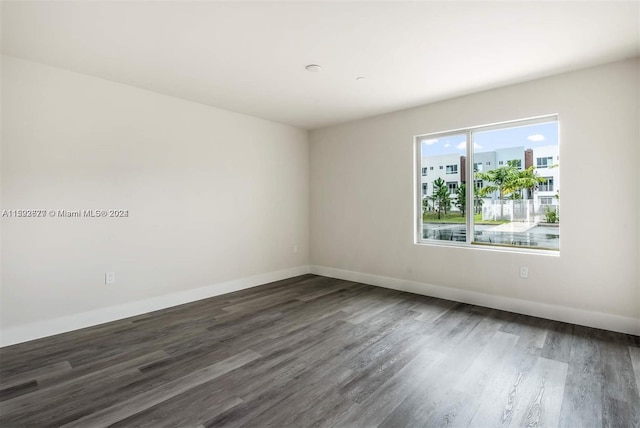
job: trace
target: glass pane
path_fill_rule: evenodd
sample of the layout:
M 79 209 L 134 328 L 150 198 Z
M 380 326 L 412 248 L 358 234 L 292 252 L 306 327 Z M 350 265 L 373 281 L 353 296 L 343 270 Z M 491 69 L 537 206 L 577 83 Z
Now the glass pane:
M 427 137 L 419 139 L 421 148 L 422 218 L 422 236 L 424 240 L 466 241 L 466 221 L 465 214 L 466 198 L 464 185 L 466 169 L 466 133 L 433 138 Z
M 560 166 L 559 162 L 558 123 L 554 121 L 549 123 L 513 127 L 473 133 L 474 149 L 474 195 L 473 200 L 474 222 L 474 242 L 486 244 L 516 246 L 551 249 L 559 249 L 560 226 L 559 211 Z

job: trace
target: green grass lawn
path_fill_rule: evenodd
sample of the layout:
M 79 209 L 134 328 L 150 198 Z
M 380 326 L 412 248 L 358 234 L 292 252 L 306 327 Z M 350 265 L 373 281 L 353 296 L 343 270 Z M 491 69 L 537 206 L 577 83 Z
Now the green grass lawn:
M 437 214 L 432 212 L 427 212 L 423 214 L 423 221 L 429 223 L 458 223 L 462 224 L 466 223 L 466 219 L 459 212 L 444 214 L 442 214 L 440 219 L 437 218 Z M 474 214 L 474 224 L 489 225 L 508 223 L 510 220 L 495 220 L 497 221 L 488 220 L 482 221 L 482 214 Z

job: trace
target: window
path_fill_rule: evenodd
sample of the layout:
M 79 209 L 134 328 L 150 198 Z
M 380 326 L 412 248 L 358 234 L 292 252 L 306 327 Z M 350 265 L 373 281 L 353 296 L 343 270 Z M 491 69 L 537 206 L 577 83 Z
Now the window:
M 427 183 L 423 183 L 422 186 L 422 196 L 427 195 L 428 191 L 428 185 Z
M 553 197 L 540 197 L 539 200 L 541 205 L 553 205 Z
M 432 166 L 428 168 L 430 169 L 428 170 L 434 170 L 434 167 Z
M 416 212 L 416 225 L 417 243 L 483 247 L 492 246 L 545 250 L 560 250 L 559 201 L 555 194 L 536 194 L 540 192 L 557 192 L 560 186 L 560 163 L 552 164 L 559 154 L 558 118 L 554 115 L 538 118 L 508 122 L 416 137 L 416 162 L 438 164 L 440 169 L 446 164 L 446 174 L 460 174 L 461 180 L 445 180 L 443 175 L 429 181 L 429 197 L 423 200 L 425 186 L 419 194 L 421 211 Z M 537 168 L 547 168 L 543 178 Z M 550 210 L 540 206 L 554 205 Z M 474 185 L 463 186 L 465 181 Z
M 536 167 L 539 168 L 548 168 L 552 166 L 553 161 L 553 157 L 539 157 L 541 158 L 536 158 Z
M 554 182 L 553 177 L 544 177 L 545 181 L 540 183 L 538 186 L 538 190 L 541 191 L 553 191 L 554 189 Z
M 427 169 L 428 168 L 424 167 L 422 169 L 422 176 L 427 176 Z

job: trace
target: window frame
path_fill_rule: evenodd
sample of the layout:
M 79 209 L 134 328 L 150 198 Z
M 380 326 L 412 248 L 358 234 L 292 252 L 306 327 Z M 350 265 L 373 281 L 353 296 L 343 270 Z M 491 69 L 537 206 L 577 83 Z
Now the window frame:
M 553 202 L 554 197 L 553 196 L 539 196 L 539 201 L 540 205 L 545 206 L 552 206 L 556 204 L 553 204 Z M 543 202 L 543 200 L 548 201 L 549 201 L 549 203 Z
M 524 253 L 554 256 L 560 256 L 560 249 L 527 247 L 514 245 L 496 244 L 488 244 L 474 241 L 474 216 L 470 214 L 474 211 L 475 184 L 473 134 L 479 132 L 483 132 L 508 128 L 554 122 L 558 123 L 558 148 L 560 144 L 561 136 L 559 114 L 554 113 L 530 118 L 512 120 L 439 132 L 415 135 L 412 142 L 414 151 L 414 244 L 439 247 L 454 247 L 487 251 Z M 466 241 L 448 241 L 428 239 L 423 239 L 422 198 L 422 177 L 420 173 L 422 165 L 422 149 L 420 141 L 426 137 L 430 138 L 443 138 L 455 135 L 466 135 L 466 151 L 465 176 L 470 178 L 474 185 L 466 187 Z
M 553 164 L 553 156 L 545 156 L 537 158 L 536 159 L 536 169 L 550 169 Z M 546 159 L 545 165 L 543 166 L 538 166 L 538 160 L 540 160 L 541 159 Z M 549 164 L 550 162 L 550 166 Z
M 542 177 L 541 175 L 541 178 L 545 178 L 545 182 L 540 182 L 538 185 L 538 191 L 545 192 L 553 192 L 555 187 L 554 178 L 553 176 L 546 176 Z

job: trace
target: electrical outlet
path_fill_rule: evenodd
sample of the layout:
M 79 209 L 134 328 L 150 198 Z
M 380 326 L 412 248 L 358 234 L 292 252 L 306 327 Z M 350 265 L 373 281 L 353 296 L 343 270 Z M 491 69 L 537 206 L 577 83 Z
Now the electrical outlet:
M 528 274 L 529 272 L 528 267 L 522 266 L 520 268 L 520 278 L 528 278 Z
M 115 283 L 115 272 L 109 272 L 105 273 L 105 284 L 111 284 Z

